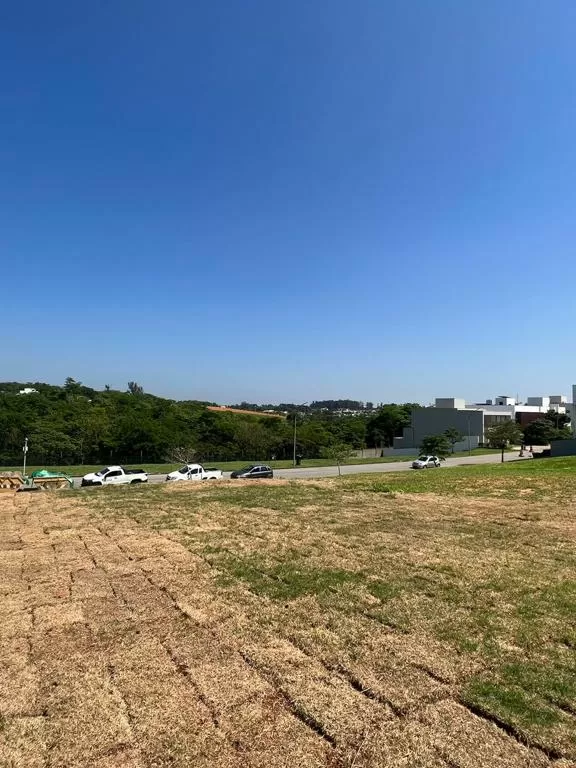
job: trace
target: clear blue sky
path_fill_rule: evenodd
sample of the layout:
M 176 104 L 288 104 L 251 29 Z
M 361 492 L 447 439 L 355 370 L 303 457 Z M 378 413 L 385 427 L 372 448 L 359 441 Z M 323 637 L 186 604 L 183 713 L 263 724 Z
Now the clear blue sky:
M 498 394 L 568 393 L 573 378 L 576 262 L 576 4 L 571 0 L 396 0 L 311 0 L 117 1 L 35 0 L 4 4 L 0 16 L 1 117 L 0 122 L 0 324 L 3 340 L 0 380 L 43 380 L 59 384 L 68 374 L 92 386 L 124 388 L 130 378 L 158 394 L 220 401 L 300 401 L 332 397 L 429 402 L 435 396 L 489 397 Z

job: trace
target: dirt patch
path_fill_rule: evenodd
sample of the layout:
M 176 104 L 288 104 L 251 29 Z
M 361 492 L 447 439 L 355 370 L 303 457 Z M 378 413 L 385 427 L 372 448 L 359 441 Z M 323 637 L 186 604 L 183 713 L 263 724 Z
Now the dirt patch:
M 265 487 L 270 486 L 275 487 L 288 485 L 292 481 L 280 478 L 274 479 L 268 479 L 246 480 L 239 478 L 234 480 L 226 479 L 215 481 L 206 481 L 200 482 L 188 481 L 172 482 L 166 483 L 166 488 L 169 493 L 173 493 L 200 492 L 209 493 L 214 491 L 216 485 L 228 488 L 244 488 Z

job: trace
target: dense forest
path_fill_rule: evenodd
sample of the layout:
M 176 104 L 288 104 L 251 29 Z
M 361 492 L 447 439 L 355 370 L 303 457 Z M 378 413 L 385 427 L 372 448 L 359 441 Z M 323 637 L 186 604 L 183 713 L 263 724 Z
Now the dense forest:
M 176 401 L 148 394 L 135 382 L 130 382 L 125 392 L 108 389 L 99 392 L 69 377 L 63 386 L 34 383 L 0 382 L 0 466 L 21 462 L 24 439 L 29 438 L 29 464 L 121 463 L 156 462 L 180 460 L 185 453 L 209 462 L 218 460 L 287 458 L 292 455 L 294 422 L 297 418 L 297 451 L 307 458 L 318 457 L 323 449 L 336 443 L 345 444 L 353 448 L 389 444 L 409 421 L 413 404 L 381 406 L 377 411 L 343 416 L 334 413 L 287 406 L 288 417 L 273 418 L 207 410 L 209 403 L 194 401 Z M 27 387 L 33 392 L 18 394 Z

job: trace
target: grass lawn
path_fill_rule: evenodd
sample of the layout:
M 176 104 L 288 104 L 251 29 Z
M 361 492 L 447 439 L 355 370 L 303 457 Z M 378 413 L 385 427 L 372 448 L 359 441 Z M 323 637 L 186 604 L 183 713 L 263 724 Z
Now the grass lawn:
M 0 494 L 0 561 L 5 599 L 0 605 L 4 676 L 0 676 L 0 765 L 67 765 L 247 768 L 397 768 L 568 768 L 576 763 L 576 459 L 564 458 L 425 471 L 306 480 L 114 487 L 38 494 Z
M 292 460 L 259 460 L 247 461 L 205 462 L 205 466 L 214 466 L 224 471 L 233 471 L 254 463 L 266 463 L 274 469 L 285 469 L 292 468 L 293 464 Z M 71 476 L 77 477 L 101 469 L 103 465 L 90 465 L 50 466 L 32 465 L 27 468 L 27 473 L 40 469 L 47 469 L 51 471 L 63 472 Z M 156 464 L 144 463 L 142 464 L 125 464 L 125 468 L 140 468 L 151 474 L 161 474 L 173 471 L 180 467 L 183 463 L 162 463 Z M 399 457 L 369 458 L 351 458 L 342 463 L 348 465 L 372 464 L 396 462 L 406 462 L 419 455 L 415 452 L 414 457 L 403 456 Z M 334 462 L 320 458 L 318 459 L 303 459 L 301 467 L 318 467 L 331 466 Z M 499 451 L 490 449 L 474 449 L 470 455 L 479 455 L 500 453 Z M 0 471 L 22 471 L 22 467 L 12 466 L 0 467 Z M 456 457 L 469 456 L 468 452 L 457 452 L 452 455 Z

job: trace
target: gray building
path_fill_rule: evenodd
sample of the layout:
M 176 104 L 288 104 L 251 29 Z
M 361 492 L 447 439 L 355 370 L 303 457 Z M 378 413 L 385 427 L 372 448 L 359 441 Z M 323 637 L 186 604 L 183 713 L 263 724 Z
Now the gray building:
M 411 416 L 411 425 L 403 429 L 403 436 L 394 440 L 394 450 L 418 450 L 424 438 L 442 433 L 449 428 L 457 429 L 463 436 L 463 441 L 455 445 L 455 450 L 467 450 L 469 446 L 474 449 L 484 440 L 484 412 L 480 410 L 471 410 L 454 407 L 434 407 L 414 409 Z M 436 402 L 448 403 L 448 399 L 440 399 Z

